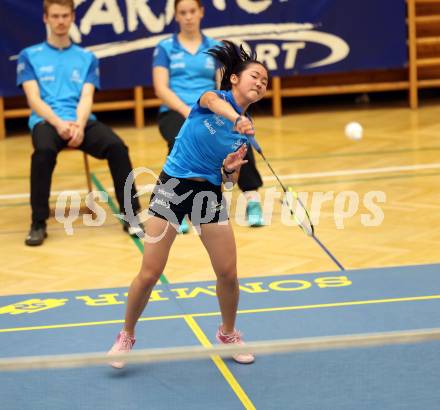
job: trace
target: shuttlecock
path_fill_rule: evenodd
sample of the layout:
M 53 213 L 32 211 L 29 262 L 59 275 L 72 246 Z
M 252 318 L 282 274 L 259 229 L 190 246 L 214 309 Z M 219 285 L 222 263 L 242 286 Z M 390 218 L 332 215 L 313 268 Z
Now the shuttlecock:
M 363 134 L 363 129 L 361 125 L 357 122 L 349 122 L 345 127 L 345 134 L 347 138 L 354 140 L 359 140 L 362 138 Z

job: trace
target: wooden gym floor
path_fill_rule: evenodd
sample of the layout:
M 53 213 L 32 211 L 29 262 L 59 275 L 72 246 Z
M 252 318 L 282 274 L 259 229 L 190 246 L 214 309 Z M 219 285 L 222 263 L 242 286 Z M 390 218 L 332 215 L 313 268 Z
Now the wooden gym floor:
M 323 203 L 316 228 L 318 236 L 347 269 L 354 269 L 434 263 L 440 263 L 440 194 L 438 188 L 440 184 L 440 106 L 437 100 L 413 111 L 402 105 L 321 108 L 286 114 L 280 119 L 261 115 L 256 117 L 257 137 L 269 160 L 284 182 L 301 192 L 315 193 L 313 198 L 325 194 L 329 200 Z M 99 227 L 85 226 L 80 217 L 73 225 L 73 235 L 67 235 L 62 225 L 52 218 L 48 225 L 49 236 L 42 247 L 30 248 L 23 244 L 30 224 L 29 181 L 31 142 L 27 132 L 0 141 L 0 258 L 0 295 L 128 286 L 140 266 L 141 253 L 134 243 L 122 230 L 107 204 L 101 204 L 106 211 L 106 221 Z M 240 191 L 234 189 L 232 215 L 238 249 L 240 278 L 338 270 L 331 261 L 299 228 L 283 224 L 279 205 L 275 204 L 270 225 L 255 229 L 239 225 L 244 216 L 238 199 Z M 177 238 L 164 274 L 171 283 L 210 280 L 214 278 L 207 255 L 196 234 L 192 233 Z M 114 128 L 129 146 L 134 167 L 147 167 L 159 174 L 166 155 L 166 147 L 155 124 L 140 130 L 129 127 Z M 82 156 L 75 152 L 62 152 L 53 178 L 51 202 L 54 207 L 57 192 L 64 190 L 86 189 Z M 386 201 L 377 204 L 383 211 L 384 221 L 377 226 L 365 227 L 362 221 L 371 214 L 363 201 L 374 192 Z M 90 162 L 92 173 L 113 197 L 111 178 L 106 163 L 92 158 Z M 349 140 L 343 134 L 344 125 L 350 121 L 359 121 L 364 127 L 364 138 L 357 142 Z M 258 159 L 258 167 L 266 183 L 260 192 L 264 201 L 277 185 L 264 163 Z M 136 181 L 139 186 L 154 183 L 153 178 L 143 175 Z M 142 206 L 147 207 L 149 195 L 141 196 Z M 350 197 L 352 209 L 348 209 Z

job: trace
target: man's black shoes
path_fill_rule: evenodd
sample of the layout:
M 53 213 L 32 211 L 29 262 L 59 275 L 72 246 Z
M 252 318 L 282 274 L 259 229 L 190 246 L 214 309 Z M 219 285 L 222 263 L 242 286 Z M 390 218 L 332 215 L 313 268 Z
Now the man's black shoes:
M 38 246 L 42 245 L 44 241 L 47 236 L 46 226 L 42 224 L 32 224 L 29 232 L 28 235 L 25 240 L 25 244 L 28 246 Z

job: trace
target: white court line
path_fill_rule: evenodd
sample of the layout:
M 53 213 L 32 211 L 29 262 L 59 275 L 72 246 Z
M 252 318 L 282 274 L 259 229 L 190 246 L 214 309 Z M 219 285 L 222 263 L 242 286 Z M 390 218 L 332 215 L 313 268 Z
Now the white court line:
M 18 194 L 8 194 L 0 195 L 0 199 L 27 199 L 31 196 L 30 195 L 29 193 L 22 193 Z M 63 191 L 51 191 L 51 196 L 58 195 Z M 86 193 L 87 193 L 87 190 L 81 189 L 83 190 L 75 190 L 75 192 L 77 192 L 81 194 Z M 69 191 L 74 191 L 72 190 L 66 190 Z
M 397 172 L 414 171 L 433 169 L 440 169 L 440 163 L 433 163 L 431 164 L 408 165 L 402 166 L 397 166 L 378 168 L 361 169 L 355 170 L 357 169 L 334 171 L 310 173 L 301 173 L 295 174 L 279 175 L 281 180 L 303 179 L 333 177 L 338 176 L 348 176 L 372 174 L 389 173 Z M 16 194 L 6 194 L 0 195 L 0 200 L 15 199 L 28 199 L 30 195 L 27 193 L 20 193 Z M 272 176 L 267 176 L 262 178 L 265 181 L 274 181 L 277 179 Z M 62 191 L 52 191 L 50 196 L 59 195 Z M 88 192 L 85 190 L 79 190 L 75 191 L 82 194 Z M 107 192 L 113 192 L 114 188 L 106 188 Z M 138 190 L 144 187 L 141 185 Z M 148 185 L 144 186 L 148 188 Z
M 416 171 L 430 169 L 440 169 L 440 163 L 434 163 L 432 164 L 411 165 L 403 166 L 397 166 L 380 168 L 376 168 L 353 170 L 347 170 L 311 173 L 307 173 L 293 174 L 281 175 L 279 179 L 284 179 L 288 180 L 295 179 L 304 179 L 324 177 L 345 176 L 360 175 L 382 173 L 400 172 L 409 171 Z M 262 177 L 264 181 L 274 181 L 277 179 L 273 176 Z
M 29 199 L 31 194 L 27 193 L 20 193 L 18 194 L 6 194 L 0 195 L 0 200 L 15 199 Z M 85 194 L 89 192 L 85 189 L 81 189 L 75 190 L 69 189 L 71 190 L 59 191 L 51 191 L 50 195 L 53 196 L 57 196 L 63 192 L 76 192 L 80 194 Z M 114 188 L 109 188 L 108 187 L 107 192 L 114 192 Z

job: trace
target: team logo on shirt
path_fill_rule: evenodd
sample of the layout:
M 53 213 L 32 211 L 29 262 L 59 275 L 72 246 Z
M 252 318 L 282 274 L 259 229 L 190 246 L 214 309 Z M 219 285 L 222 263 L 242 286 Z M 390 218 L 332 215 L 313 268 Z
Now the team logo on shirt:
M 181 68 L 185 68 L 185 62 L 181 61 L 183 62 L 178 62 L 170 64 L 170 68 L 172 69 Z
M 213 135 L 217 132 L 216 131 L 209 121 L 206 118 L 203 122 L 204 125 L 212 136 Z
M 53 74 L 54 70 L 54 66 L 50 65 L 48 66 L 42 66 L 38 68 L 40 75 L 41 73 L 40 81 L 48 82 L 53 81 L 55 81 L 55 77 Z
M 25 63 L 21 63 L 17 64 L 17 74 L 19 74 L 25 70 Z
M 217 115 L 214 115 L 214 120 L 216 124 L 216 125 L 221 126 L 222 126 L 226 123 L 222 120 L 222 118 Z
M 215 63 L 213 57 L 209 56 L 208 55 L 205 61 L 205 68 L 210 69 L 215 69 Z
M 74 82 L 80 83 L 81 82 L 81 78 L 80 73 L 77 69 L 73 69 L 71 76 L 71 81 Z
M 176 53 L 171 53 L 170 56 L 171 63 L 170 66 L 171 69 L 183 68 L 187 67 L 186 66 L 184 59 L 184 54 L 183 52 L 180 52 Z
M 54 66 L 50 65 L 48 66 L 43 66 L 39 68 L 39 71 L 42 73 L 52 73 L 54 70 Z
M 231 147 L 233 151 L 235 151 L 241 146 L 245 143 L 246 143 L 246 140 L 241 138 L 240 139 L 233 143 Z
M 171 53 L 170 55 L 170 59 L 173 60 L 182 59 L 184 58 L 184 54 L 183 52 L 179 52 L 177 53 Z
M 55 76 L 51 75 L 46 75 L 42 76 L 38 79 L 42 82 L 51 82 L 55 81 Z

